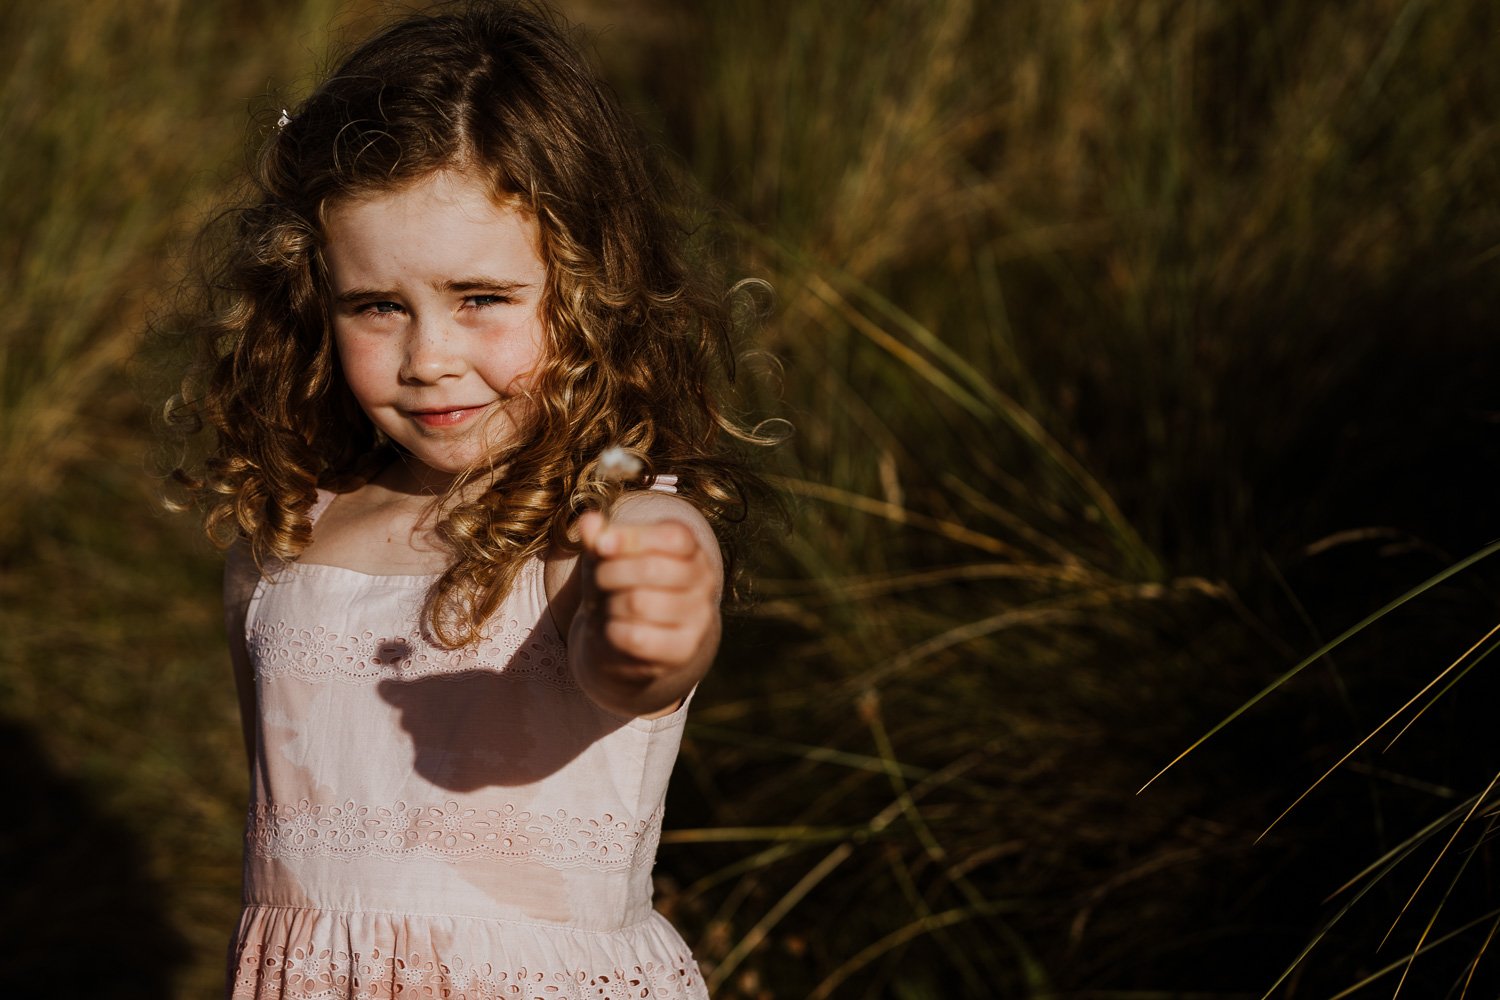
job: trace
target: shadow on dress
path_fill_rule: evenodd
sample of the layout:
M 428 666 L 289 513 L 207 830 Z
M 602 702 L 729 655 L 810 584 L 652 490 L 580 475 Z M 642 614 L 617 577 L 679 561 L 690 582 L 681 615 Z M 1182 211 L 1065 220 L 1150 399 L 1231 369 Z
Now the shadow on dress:
M 559 672 L 535 671 L 524 648 L 501 671 L 483 666 L 403 680 L 391 678 L 377 684 L 378 695 L 401 712 L 401 725 L 410 735 L 414 745 L 414 770 L 432 785 L 458 792 L 470 792 L 489 786 L 518 786 L 531 784 L 559 771 L 594 743 L 627 722 L 598 710 L 565 674 L 565 662 Z

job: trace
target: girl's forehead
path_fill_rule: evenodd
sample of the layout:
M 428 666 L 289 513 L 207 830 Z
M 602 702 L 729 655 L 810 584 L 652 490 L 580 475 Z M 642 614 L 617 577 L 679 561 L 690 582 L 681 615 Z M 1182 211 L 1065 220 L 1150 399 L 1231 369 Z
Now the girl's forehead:
M 406 202 L 414 211 L 425 205 L 429 210 L 445 197 L 473 204 L 479 195 L 493 207 L 504 212 L 515 211 L 534 223 L 539 222 L 530 204 L 520 193 L 505 186 L 486 172 L 470 167 L 451 166 L 385 184 L 373 183 L 356 186 L 326 198 L 319 207 L 319 220 L 326 234 L 331 216 L 345 213 L 348 209 L 378 202 Z
M 527 286 L 544 282 L 547 271 L 536 220 L 513 200 L 496 201 L 489 186 L 466 175 L 439 172 L 405 185 L 333 202 L 325 216 L 323 255 L 335 293 L 345 294 L 351 289 L 387 289 L 457 285 Z

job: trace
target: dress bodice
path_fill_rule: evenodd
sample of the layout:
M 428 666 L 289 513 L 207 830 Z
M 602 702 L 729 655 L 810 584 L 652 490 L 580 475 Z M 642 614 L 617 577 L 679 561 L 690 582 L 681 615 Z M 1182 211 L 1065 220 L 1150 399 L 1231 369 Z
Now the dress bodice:
M 475 647 L 450 652 L 435 646 L 418 626 L 430 576 L 372 576 L 339 567 L 293 563 L 260 584 L 247 615 L 247 642 L 256 676 L 259 722 L 247 856 L 256 902 L 345 907 L 355 904 L 395 910 L 511 918 L 608 930 L 638 921 L 650 911 L 650 882 L 666 787 L 681 735 L 683 709 L 657 720 L 619 718 L 598 707 L 576 686 L 545 600 L 540 559 L 524 565 L 512 593 Z

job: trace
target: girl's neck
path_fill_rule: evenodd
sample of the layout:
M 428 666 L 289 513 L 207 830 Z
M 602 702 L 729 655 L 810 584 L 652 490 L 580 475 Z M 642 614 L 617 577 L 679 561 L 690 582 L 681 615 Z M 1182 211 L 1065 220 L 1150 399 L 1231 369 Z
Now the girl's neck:
M 446 500 L 460 476 L 436 470 L 405 454 L 398 453 L 394 459 L 368 481 L 394 494 L 407 495 L 425 502 Z M 474 499 L 484 492 L 493 479 L 480 476 L 459 487 L 457 499 L 462 500 Z
M 398 454 L 395 459 L 382 469 L 370 480 L 371 484 L 391 493 L 407 495 L 429 501 L 445 497 L 453 485 L 455 477 L 451 474 L 440 472 L 404 454 Z
M 414 475 L 407 463 L 398 459 L 359 486 L 337 495 L 316 520 L 311 541 L 300 557 L 303 562 L 336 566 L 371 575 L 403 575 L 436 573 L 446 569 L 453 556 L 433 530 L 441 517 L 440 505 L 447 485 L 432 483 Z

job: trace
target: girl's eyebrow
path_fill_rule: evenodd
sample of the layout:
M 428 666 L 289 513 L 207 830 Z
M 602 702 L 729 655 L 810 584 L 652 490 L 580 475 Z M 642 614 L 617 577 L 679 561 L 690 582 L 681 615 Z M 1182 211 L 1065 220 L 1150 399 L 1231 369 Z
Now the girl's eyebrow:
M 370 288 L 352 288 L 339 293 L 335 297 L 335 301 L 339 303 L 349 303 L 394 298 L 398 296 L 396 292 Z
M 494 278 L 482 276 L 477 276 L 433 284 L 435 290 L 453 292 L 490 291 L 508 294 L 531 287 L 529 282 Z
M 435 282 L 432 286 L 436 291 L 462 293 L 478 291 L 485 291 L 503 294 L 510 294 L 532 287 L 530 282 L 475 276 L 449 281 Z M 363 287 L 356 287 L 338 293 L 335 297 L 337 303 L 347 303 L 400 298 L 400 293 L 391 290 Z

